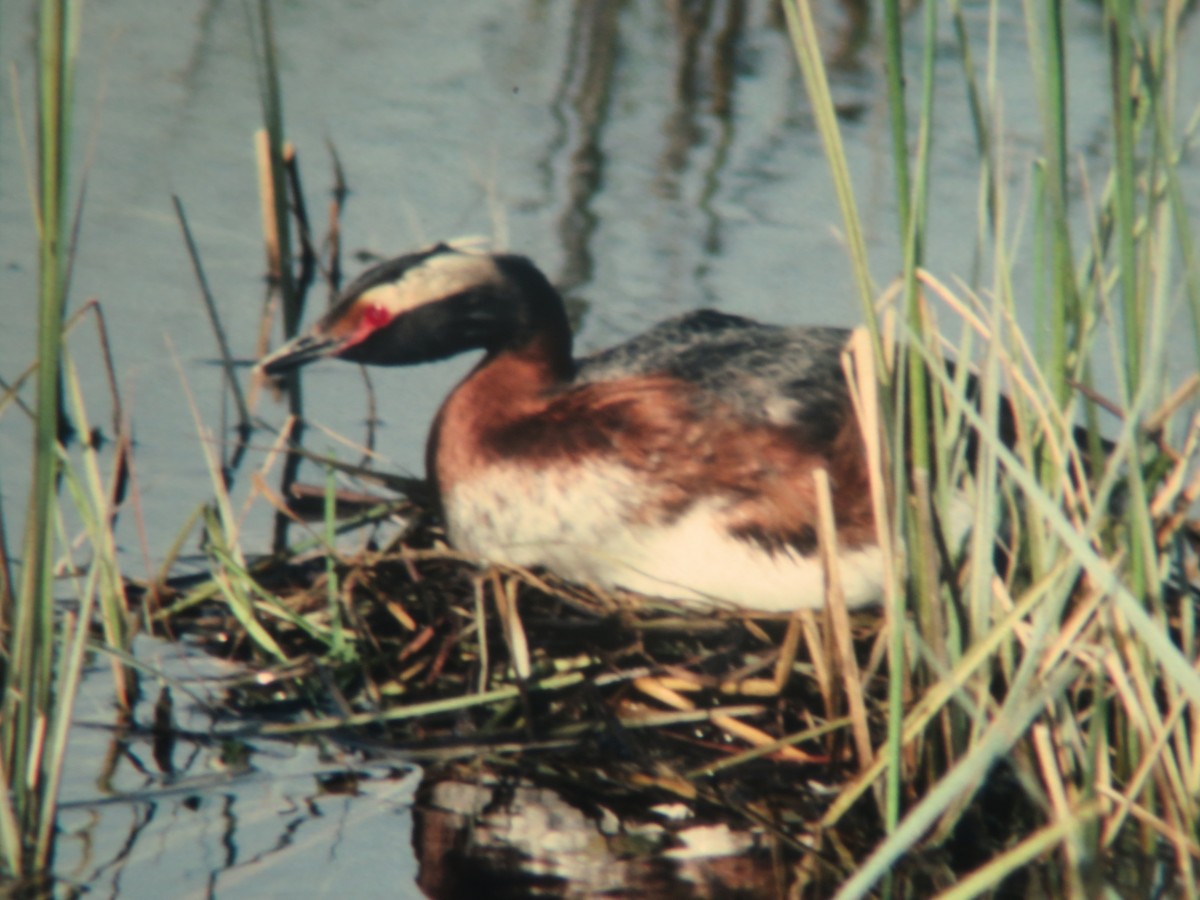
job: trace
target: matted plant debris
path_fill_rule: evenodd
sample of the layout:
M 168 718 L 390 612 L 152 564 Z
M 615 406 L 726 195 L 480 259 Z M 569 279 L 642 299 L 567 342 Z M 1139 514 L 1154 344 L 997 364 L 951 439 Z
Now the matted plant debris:
M 208 585 L 178 595 L 170 622 L 220 655 L 244 661 L 254 674 L 228 692 L 231 711 L 260 723 L 252 733 L 308 739 L 319 735 L 367 753 L 399 754 L 428 766 L 431 783 L 490 784 L 509 800 L 530 789 L 550 790 L 574 807 L 629 823 L 654 823 L 664 804 L 682 804 L 690 827 L 732 826 L 754 837 L 746 852 L 799 863 L 811 884 L 835 884 L 884 834 L 878 798 L 864 788 L 841 809 L 831 810 L 872 760 L 861 758 L 855 729 L 865 729 L 866 745 L 878 752 L 886 742 L 887 677 L 885 613 L 874 608 L 850 616 L 853 657 L 840 656 L 826 611 L 751 617 L 724 610 L 692 610 L 631 595 L 606 595 L 538 573 L 482 568 L 449 549 L 429 512 L 405 502 L 406 526 L 390 543 L 332 557 L 322 552 L 215 572 L 223 592 Z M 1037 828 L 1038 814 L 1013 769 L 1001 765 L 970 801 L 952 828 L 904 865 L 913 881 L 935 890 Z M 266 649 L 228 599 L 235 579 L 251 585 L 255 619 L 271 640 Z M 918 769 L 905 785 L 904 806 L 916 802 L 940 773 Z M 866 722 L 855 723 L 847 690 L 855 690 Z M 675 840 L 669 829 L 652 842 L 658 852 Z M 447 812 L 430 799 L 437 822 Z
M 778 760 L 828 764 L 847 755 L 834 731 L 823 729 L 826 702 L 811 660 L 812 641 L 823 641 L 822 613 L 809 613 L 785 672 L 779 667 L 790 617 L 750 617 L 722 610 L 685 608 L 632 595 L 606 595 L 544 575 L 514 570 L 484 569 L 446 548 L 436 526 L 424 515 L 388 547 L 366 549 L 328 569 L 324 553 L 247 567 L 258 588 L 257 617 L 284 656 L 272 663 L 224 598 L 180 601 L 170 619 L 217 653 L 264 666 L 253 688 L 244 688 L 234 701 L 250 708 L 312 695 L 314 684 L 335 688 L 344 706 L 293 725 L 294 733 L 353 729 L 423 756 L 450 756 L 502 745 L 578 744 L 592 734 L 627 741 L 633 731 L 663 730 L 693 766 L 722 765 L 749 749 Z M 853 623 L 865 684 L 878 679 L 880 612 L 858 614 Z

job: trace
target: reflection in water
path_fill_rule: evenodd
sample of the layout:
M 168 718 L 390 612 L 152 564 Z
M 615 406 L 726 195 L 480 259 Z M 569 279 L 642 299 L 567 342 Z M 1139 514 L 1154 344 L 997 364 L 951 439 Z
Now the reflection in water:
M 722 219 L 713 207 L 734 135 L 734 94 L 738 47 L 746 17 L 746 0 L 727 0 L 723 2 L 676 0 L 670 5 L 678 47 L 673 104 L 664 121 L 666 143 L 657 180 L 657 190 L 662 196 L 678 199 L 679 181 L 692 169 L 699 175 L 702 186 L 698 202 L 705 223 L 701 244 L 704 254 L 717 254 L 723 249 L 720 234 Z M 705 143 L 705 120 L 711 118 L 716 135 L 706 161 L 689 165 L 690 154 Z
M 836 6 L 842 18 L 840 25 L 836 31 L 836 39 L 825 41 L 829 52 L 827 62 L 829 66 L 848 70 L 855 68 L 860 64 L 860 54 L 866 46 L 871 33 L 871 16 L 872 12 L 870 0 L 841 0 L 836 4 L 822 4 L 822 6 Z M 916 0 L 907 0 L 901 3 L 902 15 L 906 15 L 917 6 Z
M 417 897 L 410 855 L 408 806 L 416 780 L 415 770 L 404 765 L 364 762 L 356 754 L 329 747 L 297 746 L 262 739 L 238 740 L 227 729 L 240 723 L 224 721 L 202 696 L 228 687 L 238 671 L 211 659 L 141 637 L 136 640 L 137 656 L 161 671 L 177 687 L 142 701 L 132 715 L 109 725 L 106 717 L 74 726 L 68 748 L 68 772 L 58 824 L 55 871 L 63 893 L 76 884 L 96 896 L 146 897 L 379 896 L 379 884 L 387 885 L 387 896 Z M 107 666 L 96 666 L 84 681 L 82 709 L 107 709 L 113 686 Z
M 697 823 L 682 804 L 661 804 L 637 820 L 619 817 L 614 810 L 595 802 L 574 804 L 553 788 L 520 778 L 508 781 L 485 775 L 472 782 L 460 778 L 426 779 L 419 790 L 414 810 L 414 848 L 420 864 L 419 885 L 433 899 L 626 896 L 631 897 L 782 897 L 785 882 L 777 881 L 771 854 L 760 833 L 732 830 L 726 823 Z
M 594 266 L 590 243 L 598 221 L 590 206 L 602 184 L 604 156 L 601 145 L 612 90 L 618 46 L 618 17 L 623 4 L 600 0 L 578 0 L 573 13 L 565 67 L 560 88 L 551 108 L 558 127 L 548 149 L 548 157 L 566 156 L 566 165 L 563 206 L 557 229 L 563 252 L 563 265 L 557 279 L 561 292 L 569 298 L 572 290 L 591 280 Z
M 598 207 L 619 197 L 629 170 L 647 178 L 647 202 L 622 210 L 634 227 L 650 227 L 649 240 L 666 251 L 655 254 L 672 296 L 696 298 L 697 286 L 703 303 L 721 305 L 704 284 L 704 274 L 726 248 L 724 233 L 731 219 L 720 203 L 730 196 L 736 143 L 755 136 L 737 132 L 747 113 L 738 107 L 739 89 L 763 102 L 755 53 L 762 53 L 762 29 L 780 33 L 774 48 L 789 55 L 777 4 L 743 0 L 671 0 L 664 14 L 639 3 L 577 0 L 573 5 L 562 71 L 549 109 L 554 123 L 538 165 L 548 202 L 556 209 L 554 231 L 562 259 L 555 280 L 566 297 L 573 322 L 579 323 L 582 305 L 577 292 L 595 282 L 600 228 L 615 224 L 599 215 Z M 844 72 L 861 72 L 859 60 L 869 34 L 871 18 L 866 0 L 822 4 L 819 13 L 828 58 Z M 861 113 L 864 101 L 858 91 L 837 101 L 846 116 Z M 651 115 L 637 131 L 644 138 L 633 146 L 623 129 L 648 111 Z M 798 83 L 793 76 L 787 80 L 802 109 Z M 654 160 L 643 174 L 638 163 L 643 156 Z M 650 145 L 652 135 L 661 136 L 657 155 Z

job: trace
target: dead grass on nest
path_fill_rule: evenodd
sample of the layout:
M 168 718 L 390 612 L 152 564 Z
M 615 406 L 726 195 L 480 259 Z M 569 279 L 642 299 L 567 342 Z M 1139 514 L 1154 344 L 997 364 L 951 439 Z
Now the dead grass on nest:
M 814 882 L 836 884 L 884 835 L 878 794 L 862 790 L 845 803 L 845 787 L 866 775 L 874 759 L 862 758 L 856 728 L 865 728 L 865 746 L 881 752 L 887 740 L 887 638 L 883 612 L 870 609 L 848 616 L 852 653 L 841 652 L 828 612 L 752 618 L 726 611 L 689 610 L 631 595 L 610 596 L 529 571 L 483 569 L 447 548 L 429 513 L 404 501 L 408 527 L 391 543 L 330 562 L 327 555 L 261 560 L 236 573 L 227 564 L 213 582 L 168 596 L 162 618 L 221 656 L 242 660 L 253 674 L 229 692 L 230 710 L 253 724 L 247 735 L 333 740 L 359 750 L 411 757 L 447 777 L 479 778 L 481 772 L 533 779 L 578 801 L 631 812 L 667 801 L 688 803 L 696 814 L 756 829 L 791 860 L 808 860 Z M 1038 817 L 1014 770 L 1001 764 L 973 797 L 948 836 L 925 847 L 902 866 L 961 873 L 989 859 L 1037 827 Z M 235 576 L 253 583 L 254 613 L 272 642 L 265 648 L 229 600 Z M 906 785 L 905 805 L 916 802 L 944 772 L 919 764 Z M 999 698 L 1006 688 L 999 677 L 992 689 Z M 378 522 L 389 511 L 377 509 L 368 519 Z
M 324 553 L 247 566 L 259 589 L 258 614 L 284 658 L 272 661 L 235 612 L 206 585 L 166 597 L 164 617 L 217 653 L 259 667 L 256 689 L 245 688 L 233 700 L 248 711 L 334 689 L 328 707 L 315 706 L 304 720 L 264 729 L 264 733 L 297 735 L 336 731 L 367 735 L 426 760 L 522 752 L 534 748 L 578 747 L 599 737 L 630 745 L 629 753 L 639 755 L 633 734 L 652 731 L 679 750 L 681 775 L 705 774 L 763 758 L 800 764 L 846 761 L 844 702 L 831 688 L 821 613 L 753 618 L 721 610 L 689 610 L 629 594 L 609 595 L 521 569 L 482 569 L 444 545 L 438 527 L 422 514 L 411 528 L 385 548 L 371 547 L 326 569 Z M 854 617 L 854 639 L 866 683 L 879 679 L 881 616 L 873 610 Z

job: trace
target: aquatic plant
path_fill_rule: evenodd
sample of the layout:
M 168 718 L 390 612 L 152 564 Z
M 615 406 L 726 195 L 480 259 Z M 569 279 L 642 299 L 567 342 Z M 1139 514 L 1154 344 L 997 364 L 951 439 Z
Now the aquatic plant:
M 39 251 L 37 361 L 0 402 L 6 408 L 30 373 L 35 377 L 36 404 L 31 410 L 18 401 L 14 406 L 30 415 L 33 424 L 32 483 L 19 568 L 1 540 L 3 577 L 0 589 L 0 876 L 32 881 L 44 876 L 52 858 L 56 802 L 75 695 L 95 623 L 102 626 L 106 645 L 123 650 L 128 642 L 127 606 L 112 528 L 128 479 L 129 440 L 116 391 L 103 317 L 96 303 L 84 304 L 71 318 L 64 320 L 76 217 L 69 204 L 72 181 L 70 170 L 74 75 L 80 29 L 80 4 L 69 0 L 45 0 L 39 8 L 35 171 L 31 173 Z M 111 472 L 103 474 L 94 431 L 83 399 L 80 378 L 65 351 L 64 336 L 85 316 L 95 323 L 107 365 L 114 410 L 112 436 L 116 448 Z M 68 510 L 81 525 L 91 555 L 81 567 L 73 564 L 63 529 Z M 137 688 L 131 671 L 114 658 L 118 703 L 127 708 Z M 54 589 L 63 576 L 72 589 L 70 598 L 60 605 Z M 70 503 L 59 500 L 65 487 Z

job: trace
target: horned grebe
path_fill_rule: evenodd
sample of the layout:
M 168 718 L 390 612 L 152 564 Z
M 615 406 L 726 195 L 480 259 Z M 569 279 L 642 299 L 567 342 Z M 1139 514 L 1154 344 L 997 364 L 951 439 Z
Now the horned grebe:
M 372 267 L 345 289 L 336 305 L 310 331 L 261 360 L 262 370 L 274 375 L 324 356 L 377 365 L 410 365 L 481 348 L 485 355 L 443 403 L 428 437 L 426 462 L 453 546 L 486 561 L 521 566 L 542 566 L 570 580 L 686 601 L 723 603 L 761 612 L 821 607 L 825 601 L 824 579 L 817 551 L 814 469 L 826 468 L 832 485 L 843 589 L 848 606 L 868 605 L 881 595 L 882 566 L 874 530 L 863 444 L 839 360 L 849 332 L 837 328 L 777 327 L 706 309 L 665 320 L 637 338 L 579 361 L 572 357 L 572 335 L 561 296 L 533 263 L 520 255 L 471 253 L 440 244 Z

